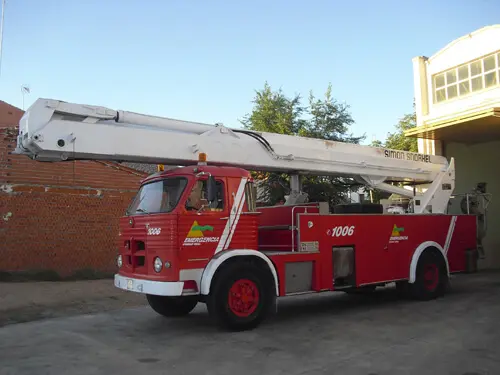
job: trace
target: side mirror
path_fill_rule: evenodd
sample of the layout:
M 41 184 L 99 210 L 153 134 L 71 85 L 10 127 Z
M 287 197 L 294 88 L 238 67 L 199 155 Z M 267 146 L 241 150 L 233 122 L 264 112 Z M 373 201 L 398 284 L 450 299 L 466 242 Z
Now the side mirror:
M 207 181 L 207 199 L 209 202 L 210 203 L 214 202 L 217 198 L 216 189 L 216 182 L 213 176 L 209 176 L 208 180 Z

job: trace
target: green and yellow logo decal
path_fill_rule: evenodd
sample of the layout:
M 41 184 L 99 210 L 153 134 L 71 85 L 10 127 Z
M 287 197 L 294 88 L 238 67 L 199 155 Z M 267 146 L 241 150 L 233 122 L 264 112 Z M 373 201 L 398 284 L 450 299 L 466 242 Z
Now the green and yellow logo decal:
M 206 232 L 213 232 L 214 228 L 209 225 L 201 225 L 195 220 L 185 238 L 184 243 L 185 246 L 197 246 L 203 243 L 211 243 L 219 241 L 219 237 L 205 236 Z
M 397 243 L 400 241 L 407 240 L 409 236 L 405 236 L 401 234 L 405 231 L 404 227 L 399 227 L 395 224 L 394 224 L 389 242 L 392 243 Z
M 187 238 L 197 238 L 204 237 L 204 232 L 208 231 L 213 232 L 213 227 L 209 225 L 207 225 L 203 226 L 199 225 L 197 221 L 194 221 L 192 225 L 190 230 L 187 235 Z
M 400 236 L 400 233 L 405 231 L 403 227 L 399 228 L 395 225 L 394 224 L 392 232 L 392 236 L 396 236 L 394 237 Z

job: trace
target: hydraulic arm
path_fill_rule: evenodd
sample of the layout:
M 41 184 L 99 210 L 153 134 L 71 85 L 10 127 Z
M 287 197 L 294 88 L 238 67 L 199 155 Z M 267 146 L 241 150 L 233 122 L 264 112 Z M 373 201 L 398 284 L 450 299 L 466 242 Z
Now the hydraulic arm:
M 443 157 L 309 138 L 228 128 L 220 124 L 212 125 L 153 116 L 96 106 L 71 103 L 49 99 L 38 99 L 25 113 L 20 122 L 16 153 L 26 155 L 36 160 L 51 162 L 73 160 L 107 160 L 174 165 L 194 164 L 198 159 L 198 154 L 202 152 L 208 155 L 211 165 L 236 166 L 250 170 L 287 172 L 292 175 L 335 175 L 353 177 L 371 186 L 394 193 L 415 197 L 412 191 L 388 184 L 387 180 L 407 181 L 417 183 L 430 183 L 430 188 L 416 200 L 415 212 L 425 212 L 431 207 L 432 212 L 445 212 L 454 187 L 454 162 Z M 294 190 L 300 189 L 300 184 L 294 178 Z

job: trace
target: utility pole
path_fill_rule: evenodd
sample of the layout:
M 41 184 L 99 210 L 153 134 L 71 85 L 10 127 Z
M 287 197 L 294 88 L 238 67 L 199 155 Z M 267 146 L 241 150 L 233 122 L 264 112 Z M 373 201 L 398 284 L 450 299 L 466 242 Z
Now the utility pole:
M 22 109 L 24 112 L 25 108 L 25 94 L 30 94 L 30 89 L 28 85 L 25 84 L 21 86 L 22 100 Z
M 4 21 L 5 5 L 5 1 L 7 0 L 2 0 L 1 13 L 0 35 L 0 77 L 1 75 L 1 69 L 2 55 L 3 37 Z

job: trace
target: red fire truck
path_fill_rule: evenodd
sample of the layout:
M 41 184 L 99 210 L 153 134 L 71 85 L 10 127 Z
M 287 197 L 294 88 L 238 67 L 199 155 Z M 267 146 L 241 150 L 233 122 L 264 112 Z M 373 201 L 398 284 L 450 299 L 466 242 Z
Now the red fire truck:
M 394 282 L 400 291 L 421 301 L 443 296 L 451 274 L 476 269 L 476 216 L 467 214 L 452 215 L 447 213 L 455 181 L 454 161 L 443 157 L 306 138 L 228 128 L 220 124 L 212 125 L 189 122 L 48 99 L 38 99 L 21 118 L 16 151 L 39 161 L 52 162 L 76 160 L 111 160 L 179 166 L 152 175 L 142 181 L 140 189 L 120 222 L 118 241 L 118 270 L 114 282 L 116 287 L 145 295 L 152 309 L 164 316 L 185 316 L 199 303 L 205 303 L 210 314 L 220 326 L 233 330 L 253 329 L 277 308 L 277 297 L 331 291 L 370 291 Z M 340 176 L 353 178 L 369 186 L 408 197 L 411 202 L 409 213 L 390 214 L 379 204 L 343 204 L 330 208 L 326 202 L 310 202 L 301 185 L 301 175 Z M 291 191 L 283 205 L 257 208 L 255 183 L 249 171 L 286 171 L 290 176 Z M 415 186 L 425 184 L 423 189 L 400 187 L 392 182 L 401 182 Z

